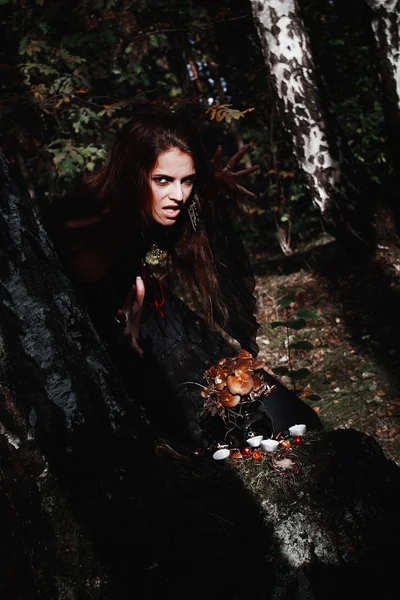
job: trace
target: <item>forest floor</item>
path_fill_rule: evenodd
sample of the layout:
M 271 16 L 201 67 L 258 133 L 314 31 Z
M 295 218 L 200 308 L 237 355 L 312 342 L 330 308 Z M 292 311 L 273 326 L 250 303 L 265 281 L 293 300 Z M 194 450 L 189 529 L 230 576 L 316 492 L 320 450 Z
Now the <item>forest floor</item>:
M 352 260 L 332 240 L 326 239 L 309 250 L 286 256 L 271 257 L 263 253 L 252 254 L 252 263 L 256 276 L 257 318 L 261 325 L 258 338 L 261 358 L 265 359 L 268 370 L 273 374 L 275 367 L 289 366 L 287 346 L 288 333 L 291 341 L 307 340 L 313 344 L 312 350 L 292 350 L 290 360 L 292 369 L 308 368 L 311 372 L 304 380 L 296 381 L 296 391 L 319 415 L 326 429 L 352 428 L 375 437 L 387 457 L 400 464 L 400 346 L 399 342 L 400 310 L 400 247 L 390 243 L 380 244 L 373 258 L 366 260 Z M 292 318 L 300 307 L 315 312 L 317 317 L 306 318 L 306 325 L 298 331 L 281 327 L 273 328 L 270 322 Z M 296 297 L 287 309 L 280 308 L 279 299 L 286 295 L 292 290 Z M 280 376 L 281 381 L 292 388 L 291 380 L 286 376 Z

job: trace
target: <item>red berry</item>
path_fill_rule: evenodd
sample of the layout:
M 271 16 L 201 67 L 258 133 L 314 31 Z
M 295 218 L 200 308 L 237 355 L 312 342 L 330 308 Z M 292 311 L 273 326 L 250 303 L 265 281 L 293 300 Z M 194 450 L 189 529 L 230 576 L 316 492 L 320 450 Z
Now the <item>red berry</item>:
M 251 447 L 244 447 L 242 450 L 242 455 L 248 457 L 246 456 L 250 456 L 252 454 L 252 450 Z
M 262 457 L 262 453 L 260 451 L 256 450 L 255 450 L 252 455 L 252 458 L 255 460 L 260 460 Z
M 293 441 L 293 444 L 298 445 L 300 445 L 302 442 L 303 441 L 301 436 L 295 436 L 292 441 Z

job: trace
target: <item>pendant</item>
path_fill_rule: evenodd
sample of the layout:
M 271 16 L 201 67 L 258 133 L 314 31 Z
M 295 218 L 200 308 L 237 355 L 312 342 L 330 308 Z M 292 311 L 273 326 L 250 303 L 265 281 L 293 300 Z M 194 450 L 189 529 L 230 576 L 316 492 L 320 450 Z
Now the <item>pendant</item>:
M 151 249 L 146 255 L 145 260 L 148 264 L 153 265 L 160 265 L 164 252 L 164 251 L 159 248 L 154 243 Z
M 159 262 L 160 262 L 163 254 L 163 250 L 162 250 L 155 245 L 157 244 L 153 244 L 152 251 L 153 257 Z

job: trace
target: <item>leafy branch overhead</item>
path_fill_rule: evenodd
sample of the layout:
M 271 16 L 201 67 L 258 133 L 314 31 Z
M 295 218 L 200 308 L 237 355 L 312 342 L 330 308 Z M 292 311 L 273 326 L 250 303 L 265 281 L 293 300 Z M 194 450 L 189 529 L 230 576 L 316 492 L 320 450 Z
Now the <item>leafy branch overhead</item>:
M 254 107 L 246 109 L 242 111 L 232 108 L 230 104 L 214 104 L 205 110 L 205 114 L 208 115 L 210 120 L 214 119 L 218 122 L 225 120 L 228 124 L 232 122 L 232 119 L 237 120 L 241 119 L 246 114 L 253 111 Z

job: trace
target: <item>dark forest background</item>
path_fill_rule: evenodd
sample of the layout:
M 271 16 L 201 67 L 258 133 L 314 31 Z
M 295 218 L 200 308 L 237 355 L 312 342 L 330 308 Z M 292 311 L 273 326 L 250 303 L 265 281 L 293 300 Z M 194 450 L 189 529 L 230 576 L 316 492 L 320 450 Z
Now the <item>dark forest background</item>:
M 84 173 L 94 170 L 104 158 L 118 128 L 128 120 L 134 105 L 149 101 L 173 106 L 184 103 L 203 131 L 209 159 L 222 142 L 225 156 L 231 156 L 243 143 L 251 142 L 251 151 L 244 161 L 262 164 L 248 185 L 258 196 L 248 209 L 249 217 L 242 225 L 251 248 L 277 250 L 289 254 L 299 246 L 320 236 L 326 226 L 317 207 L 312 201 L 305 177 L 296 160 L 291 141 L 276 107 L 276 96 L 261 50 L 250 3 L 246 0 L 207 1 L 203 0 L 52 0 L 0 0 L 2 32 L 0 67 L 2 76 L 1 147 L 21 177 L 34 205 L 41 208 L 73 187 Z M 310 40 L 316 76 L 329 119 L 336 124 L 330 135 L 340 134 L 341 143 L 350 149 L 354 168 L 373 190 L 374 201 L 396 209 L 394 173 L 387 151 L 388 144 L 377 71 L 373 57 L 370 8 L 362 0 L 300 0 L 299 9 Z
M 396 585 L 399 543 L 400 387 L 400 313 L 399 182 L 400 172 L 400 0 L 0 0 L 0 201 L 0 595 L 2 600 L 112 600 L 131 597 L 220 598 L 239 600 L 257 592 L 261 597 L 306 600 L 389 597 Z M 298 450 L 306 477 L 282 479 L 269 467 L 269 457 L 217 464 L 209 454 L 189 453 L 161 435 L 125 389 L 34 213 L 73 190 L 83 175 L 102 163 L 118 129 L 129 119 L 134 106 L 146 102 L 185 106 L 202 131 L 209 160 L 221 143 L 226 161 L 247 141 L 252 145 L 242 164 L 261 164 L 245 185 L 257 194 L 240 223 L 256 275 L 259 358 L 321 416 L 326 431 L 306 437 Z M 299 40 L 305 42 L 294 59 L 288 48 Z M 310 148 L 315 131 L 319 147 Z

